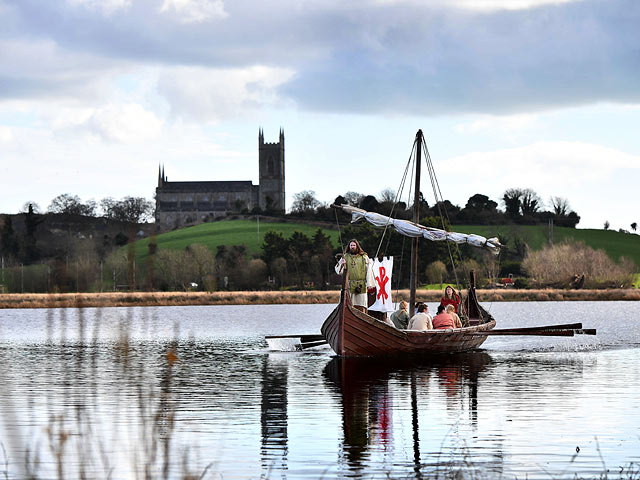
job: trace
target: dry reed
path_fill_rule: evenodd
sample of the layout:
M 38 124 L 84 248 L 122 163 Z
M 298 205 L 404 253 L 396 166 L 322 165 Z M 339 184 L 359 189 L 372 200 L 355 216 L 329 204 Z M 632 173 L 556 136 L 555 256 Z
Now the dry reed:
M 248 291 L 226 292 L 119 292 L 93 293 L 35 294 L 0 294 L 0 308 L 69 308 L 81 306 L 88 307 L 157 306 L 220 305 L 281 304 L 333 304 L 339 301 L 340 292 L 336 290 L 328 291 L 266 291 L 262 292 Z M 640 289 L 604 289 L 600 290 L 586 289 L 575 290 L 555 289 L 531 289 L 523 290 L 513 289 L 487 290 L 479 289 L 476 294 L 481 302 L 522 301 L 584 301 L 591 300 L 606 301 L 627 301 L 640 300 Z M 438 302 L 442 295 L 440 290 L 418 290 L 416 300 L 426 302 Z M 394 301 L 409 300 L 409 290 L 393 291 Z

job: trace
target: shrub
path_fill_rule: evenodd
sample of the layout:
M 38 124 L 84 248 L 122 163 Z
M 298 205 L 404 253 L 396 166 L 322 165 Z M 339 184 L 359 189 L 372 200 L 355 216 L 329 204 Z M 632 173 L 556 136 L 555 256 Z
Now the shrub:
M 617 263 L 610 259 L 603 250 L 595 250 L 581 242 L 568 242 L 550 246 L 548 246 L 539 251 L 529 252 L 523 262 L 523 266 L 535 283 L 539 285 L 553 285 L 557 286 L 568 285 L 576 275 L 585 275 L 584 287 L 590 288 L 630 286 L 634 274 L 637 269 L 634 263 L 623 258 Z

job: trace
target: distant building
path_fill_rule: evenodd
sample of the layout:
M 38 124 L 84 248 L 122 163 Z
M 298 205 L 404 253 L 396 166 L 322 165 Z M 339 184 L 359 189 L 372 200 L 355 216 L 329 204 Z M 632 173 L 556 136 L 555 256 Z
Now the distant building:
M 258 157 L 259 171 L 259 185 L 253 185 L 251 181 L 197 181 L 169 182 L 163 167 L 159 168 L 156 192 L 156 209 L 155 220 L 158 227 L 163 230 L 200 223 L 235 212 L 248 211 L 259 209 L 264 212 L 285 213 L 285 190 L 284 165 L 285 157 L 284 132 L 281 128 L 278 143 L 265 143 L 262 129 L 259 129 L 259 153 Z

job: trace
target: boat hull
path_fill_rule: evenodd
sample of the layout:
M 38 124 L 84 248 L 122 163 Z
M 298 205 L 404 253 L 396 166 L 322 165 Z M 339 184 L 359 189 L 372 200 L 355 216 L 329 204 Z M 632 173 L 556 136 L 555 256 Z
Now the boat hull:
M 496 325 L 495 320 L 485 311 L 484 321 L 478 325 L 457 329 L 417 331 L 399 330 L 356 309 L 350 304 L 348 297 L 343 290 L 339 304 L 327 318 L 321 328 L 322 334 L 337 355 L 348 357 L 367 356 L 378 356 L 413 353 L 420 354 L 434 354 L 460 352 L 476 349 L 483 344 L 487 337 L 481 333 L 493 329 Z

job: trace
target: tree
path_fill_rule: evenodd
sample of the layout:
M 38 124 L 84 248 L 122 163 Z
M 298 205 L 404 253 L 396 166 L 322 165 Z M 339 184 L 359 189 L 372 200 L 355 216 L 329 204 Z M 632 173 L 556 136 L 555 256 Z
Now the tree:
M 473 210 L 477 212 L 492 211 L 496 211 L 498 204 L 494 201 L 490 200 L 488 196 L 484 195 L 478 193 L 469 198 L 465 207 L 465 209 Z
M 360 208 L 361 208 L 367 211 L 374 212 L 379 212 L 380 208 L 380 204 L 375 197 L 371 195 L 366 195 L 368 196 L 363 197 L 360 203 Z
M 345 193 L 344 198 L 345 202 L 349 205 L 357 207 L 360 203 L 364 197 L 364 195 L 360 193 L 352 191 L 348 191 L 350 192 Z
M 608 230 L 610 228 L 610 224 L 608 220 L 606 220 L 604 224 L 604 230 Z
M 128 196 L 118 201 L 110 197 L 104 198 L 100 203 L 102 209 L 105 217 L 115 220 L 130 223 L 140 223 L 152 219 L 154 212 L 154 204 L 143 197 L 132 197 Z
M 10 216 L 6 215 L 4 218 L 4 222 L 2 227 L 0 230 L 0 252 L 3 255 L 17 257 L 19 248 L 18 242 L 15 236 L 12 224 L 12 220 Z
M 47 210 L 51 213 L 62 214 L 72 214 L 88 216 L 95 216 L 96 206 L 96 202 L 92 200 L 88 200 L 86 203 L 82 203 L 81 199 L 77 196 L 66 193 L 53 198 Z
M 439 260 L 436 260 L 428 265 L 425 273 L 430 284 L 435 284 L 439 283 L 441 288 L 445 277 L 447 272 L 447 269 L 445 263 Z
M 522 190 L 517 188 L 510 188 L 504 192 L 502 200 L 504 204 L 506 213 L 513 219 L 519 217 L 521 204 Z
M 387 203 L 392 204 L 395 202 L 396 196 L 396 192 L 390 188 L 385 188 L 387 189 L 383 189 L 380 193 L 379 200 L 380 198 L 380 203 Z
M 311 190 L 306 190 L 301 192 L 294 194 L 294 201 L 292 205 L 292 212 L 297 213 L 313 213 L 317 207 L 318 207 L 322 204 L 315 198 L 315 192 Z
M 288 248 L 288 242 L 280 232 L 275 232 L 270 230 L 264 234 L 262 244 L 262 254 L 261 258 L 268 264 L 270 264 L 277 258 L 286 256 Z
M 540 208 L 543 204 L 541 199 L 537 193 L 531 189 L 528 188 L 521 191 L 521 202 L 520 206 L 523 216 L 532 215 L 536 213 Z
M 634 232 L 636 232 L 637 226 L 637 224 L 638 223 L 634 222 L 630 224 L 631 228 Z
M 550 197 L 550 204 L 552 208 L 554 213 L 559 216 L 565 216 L 569 214 L 570 208 L 568 200 L 566 198 L 555 196 Z
M 36 202 L 28 201 L 26 202 L 25 202 L 20 210 L 20 213 L 26 213 L 31 212 L 35 214 L 41 214 L 42 212 L 41 208 L 40 207 Z

